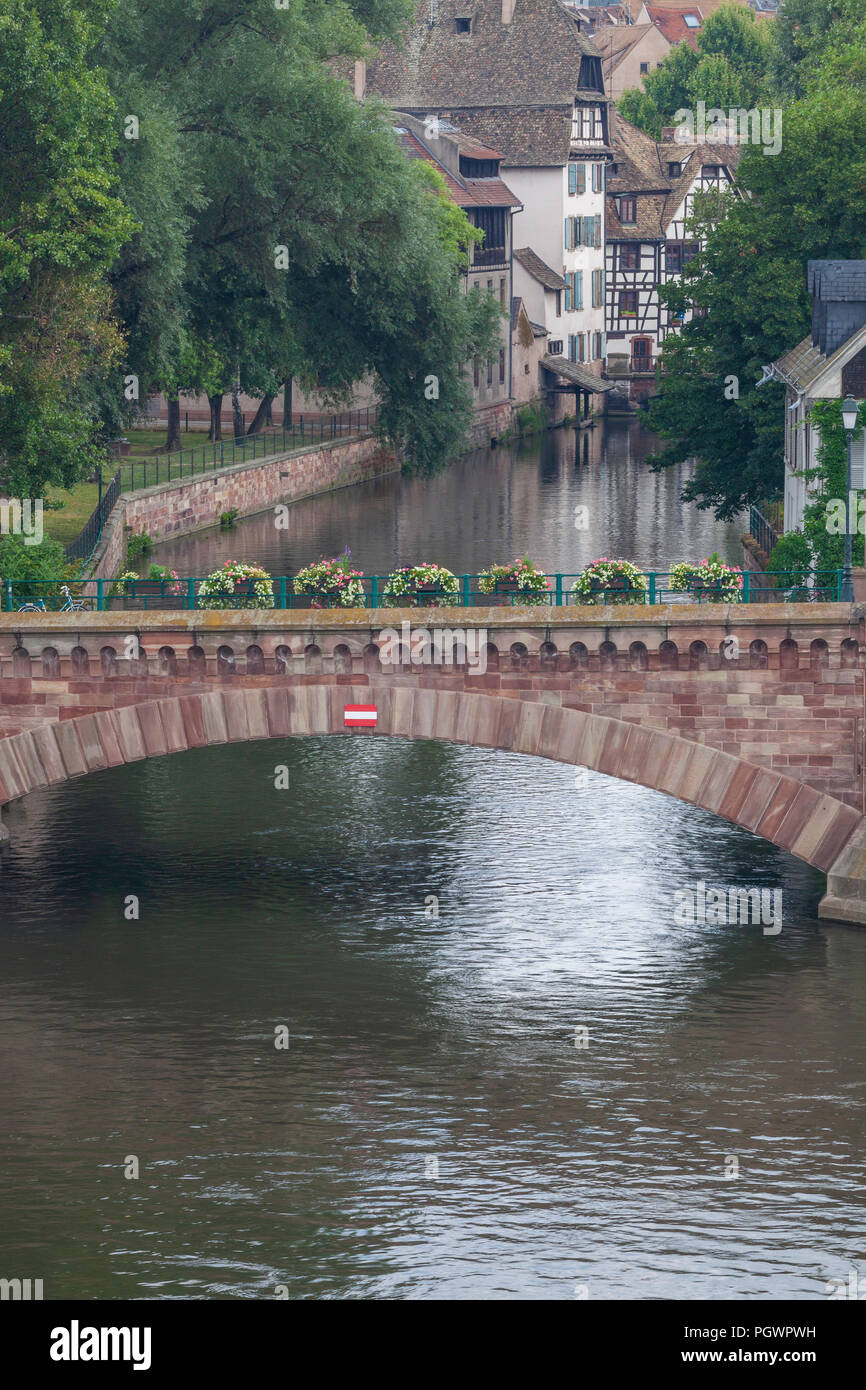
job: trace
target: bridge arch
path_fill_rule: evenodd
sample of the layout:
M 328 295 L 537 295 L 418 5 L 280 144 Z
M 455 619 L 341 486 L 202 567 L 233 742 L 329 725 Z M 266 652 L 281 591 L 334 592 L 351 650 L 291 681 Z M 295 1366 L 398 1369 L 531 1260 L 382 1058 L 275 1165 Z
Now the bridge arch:
M 582 766 L 656 790 L 706 810 L 749 830 L 827 873 L 862 822 L 856 809 L 799 781 L 703 744 L 657 729 L 577 709 L 495 694 L 399 686 L 353 686 L 347 683 L 288 685 L 283 681 L 272 686 L 216 689 L 130 704 L 35 727 L 0 740 L 0 806 L 40 788 L 106 768 L 204 746 L 292 736 L 344 733 L 344 705 L 376 701 L 378 727 L 351 732 L 351 736 L 431 739 L 518 752 Z

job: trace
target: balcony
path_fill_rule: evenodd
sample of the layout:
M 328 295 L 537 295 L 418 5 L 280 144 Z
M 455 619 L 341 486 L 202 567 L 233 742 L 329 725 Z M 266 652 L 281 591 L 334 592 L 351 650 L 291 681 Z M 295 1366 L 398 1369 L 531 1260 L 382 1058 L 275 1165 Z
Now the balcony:
M 508 266 L 505 246 L 496 247 L 494 246 L 481 248 L 476 246 L 474 250 L 471 269 L 492 268 L 503 268 Z

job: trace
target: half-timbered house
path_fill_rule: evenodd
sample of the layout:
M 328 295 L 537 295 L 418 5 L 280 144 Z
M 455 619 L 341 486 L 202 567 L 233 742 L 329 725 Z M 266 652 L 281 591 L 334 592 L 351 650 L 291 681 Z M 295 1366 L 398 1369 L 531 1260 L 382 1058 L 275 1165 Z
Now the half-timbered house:
M 606 302 L 607 368 L 609 377 L 623 377 L 644 385 L 631 394 L 646 395 L 667 335 L 678 330 L 690 316 L 690 310 L 678 316 L 659 300 L 659 287 L 681 276 L 684 268 L 700 249 L 688 226 L 697 195 L 710 189 L 724 189 L 732 185 L 739 152 L 738 146 L 688 143 L 675 139 L 673 129 L 665 130 L 663 142 L 657 142 L 617 114 L 613 139 L 614 159 L 609 171 L 607 195 Z
M 400 46 L 388 45 L 367 68 L 367 90 L 383 98 L 396 113 L 408 113 L 422 121 L 444 120 L 504 153 L 502 174 L 522 205 L 515 217 L 515 246 L 529 250 L 562 282 L 557 295 L 546 298 L 544 327 L 562 352 L 548 356 L 584 364 L 581 369 L 600 384 L 604 358 L 604 248 L 605 166 L 610 158 L 610 103 L 605 93 L 601 57 L 591 41 L 580 31 L 576 15 L 557 0 L 417 0 L 415 20 Z M 545 390 L 556 384 L 551 372 L 538 384 Z M 516 293 L 533 297 L 535 290 L 527 281 Z

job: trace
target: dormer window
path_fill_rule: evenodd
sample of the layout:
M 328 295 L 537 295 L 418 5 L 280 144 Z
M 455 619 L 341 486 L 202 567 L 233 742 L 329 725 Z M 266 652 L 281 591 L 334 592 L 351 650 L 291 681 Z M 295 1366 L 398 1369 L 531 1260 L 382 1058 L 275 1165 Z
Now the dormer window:
M 470 34 L 472 21 L 471 17 L 459 17 L 455 19 L 455 29 L 458 34 Z
M 465 156 L 461 154 L 459 158 L 459 166 L 461 175 L 465 178 L 478 179 L 490 179 L 497 178 L 499 173 L 499 161 L 494 159 L 484 160 Z
M 587 89 L 599 92 L 603 91 L 602 67 L 600 58 L 588 56 L 581 56 L 578 83 L 579 88 Z
M 680 176 L 682 172 L 682 166 L 681 162 L 671 161 L 668 164 L 668 173 L 669 177 L 676 178 Z
M 707 178 L 714 179 L 718 178 L 719 172 L 719 165 L 703 165 L 701 171 L 702 177 Z
M 622 197 L 619 202 L 619 216 L 622 224 L 634 224 L 636 221 L 636 198 L 632 196 L 627 197 Z

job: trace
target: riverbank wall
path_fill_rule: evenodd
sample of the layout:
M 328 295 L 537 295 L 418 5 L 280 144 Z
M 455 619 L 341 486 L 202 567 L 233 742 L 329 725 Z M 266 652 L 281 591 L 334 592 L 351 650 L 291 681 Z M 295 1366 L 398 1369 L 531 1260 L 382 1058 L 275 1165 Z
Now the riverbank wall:
M 399 467 L 395 454 L 384 447 L 375 435 L 366 435 L 336 444 L 326 444 L 288 452 L 124 494 L 113 509 L 89 569 L 89 578 L 113 578 L 124 569 L 127 540 L 132 533 L 146 533 L 156 542 L 217 526 L 223 512 L 233 510 L 244 517 L 391 473 Z

